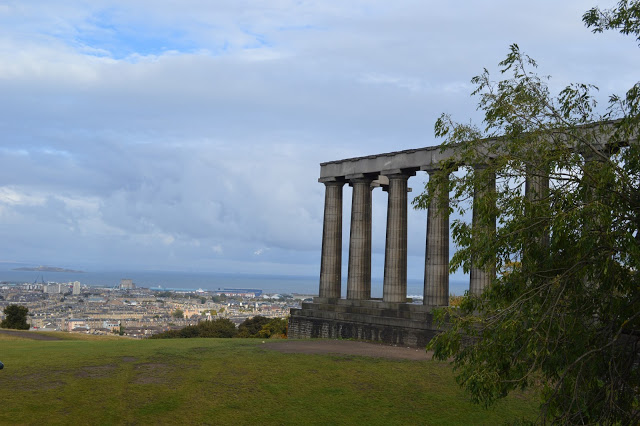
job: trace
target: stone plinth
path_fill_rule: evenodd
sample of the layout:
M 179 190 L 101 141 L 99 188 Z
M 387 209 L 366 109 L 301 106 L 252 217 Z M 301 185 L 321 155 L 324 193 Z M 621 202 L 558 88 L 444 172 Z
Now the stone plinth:
M 359 300 L 315 298 L 313 303 L 303 303 L 302 309 L 292 309 L 289 321 L 288 338 L 344 338 L 373 341 L 422 348 L 441 330 L 433 325 L 433 317 L 430 307 L 417 304 L 385 302 L 378 300 Z

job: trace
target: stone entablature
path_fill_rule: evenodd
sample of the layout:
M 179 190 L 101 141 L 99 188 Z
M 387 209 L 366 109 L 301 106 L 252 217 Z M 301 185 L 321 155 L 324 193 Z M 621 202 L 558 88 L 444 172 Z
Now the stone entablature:
M 443 151 L 440 146 L 434 146 L 417 149 L 413 149 L 354 158 L 340 160 L 321 163 L 320 181 L 334 180 L 360 174 L 384 174 L 409 170 L 417 171 L 424 167 L 433 167 L 453 157 L 454 153 L 451 149 Z

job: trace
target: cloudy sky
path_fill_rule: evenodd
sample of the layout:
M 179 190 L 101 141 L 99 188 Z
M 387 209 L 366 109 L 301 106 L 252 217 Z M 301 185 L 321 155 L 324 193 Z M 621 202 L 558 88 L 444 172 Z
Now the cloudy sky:
M 610 92 L 621 93 L 635 82 L 640 64 L 636 42 L 615 34 L 594 35 L 581 24 L 581 16 L 593 3 L 586 1 L 505 1 L 355 0 L 345 1 L 263 0 L 102 1 L 3 0 L 0 9 L 0 261 L 51 265 L 92 270 L 139 269 L 314 275 L 319 273 L 324 187 L 317 182 L 320 162 L 437 144 L 432 125 L 443 111 L 462 121 L 478 117 L 469 81 L 486 67 L 498 77 L 496 65 L 514 42 L 540 63 L 540 73 L 553 75 L 553 88 L 574 81 L 598 84 L 604 100 Z M 409 226 L 409 274 L 413 279 L 422 277 L 426 216 L 424 211 L 411 211 Z M 386 193 L 374 191 L 374 277 L 382 277 L 386 207 Z M 345 188 L 345 262 L 347 255 L 350 189 Z M 425 175 L 410 179 L 415 194 L 424 185 Z

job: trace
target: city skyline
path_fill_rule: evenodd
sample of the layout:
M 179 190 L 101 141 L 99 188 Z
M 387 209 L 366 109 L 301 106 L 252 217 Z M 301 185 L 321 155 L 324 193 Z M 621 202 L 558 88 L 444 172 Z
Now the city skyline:
M 0 261 L 81 269 L 130 268 L 315 276 L 319 273 L 324 187 L 317 182 L 320 162 L 435 145 L 432 126 L 443 111 L 459 120 L 478 119 L 470 79 L 487 67 L 495 79 L 501 78 L 496 66 L 513 42 L 538 61 L 540 75 L 552 75 L 551 88 L 556 91 L 572 81 L 599 85 L 603 108 L 610 93 L 621 94 L 636 81 L 638 62 L 635 40 L 613 33 L 594 35 L 581 23 L 581 15 L 593 4 L 581 2 L 505 2 L 438 4 L 434 2 L 252 2 L 152 2 L 96 1 L 86 4 L 78 2 L 10 1 L 0 7 L 0 88 L 3 92 L 0 155 L 0 228 L 4 237 Z M 420 278 L 424 268 L 426 212 L 409 210 L 409 278 Z M 378 189 L 373 196 L 373 277 L 383 276 L 386 196 Z M 351 191 L 344 188 L 344 236 L 348 235 Z M 414 196 L 420 192 L 427 177 L 422 173 L 408 181 Z M 347 262 L 348 238 L 344 238 L 343 262 Z

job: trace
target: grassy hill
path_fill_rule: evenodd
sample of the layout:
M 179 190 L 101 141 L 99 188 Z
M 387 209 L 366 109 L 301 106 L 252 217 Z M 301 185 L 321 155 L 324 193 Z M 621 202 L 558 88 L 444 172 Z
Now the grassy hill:
M 445 363 L 430 361 L 405 361 L 355 356 L 304 354 L 286 354 L 263 348 L 261 339 L 210 339 L 132 340 L 120 338 L 92 338 L 61 333 L 64 339 L 56 341 L 36 341 L 0 334 L 0 360 L 5 363 L 5 369 L 0 371 L 0 424 L 353 424 L 370 425 L 381 424 L 496 424 L 522 417 L 534 418 L 537 405 L 532 395 L 513 395 L 489 411 L 471 404 L 455 383 L 450 367 Z

